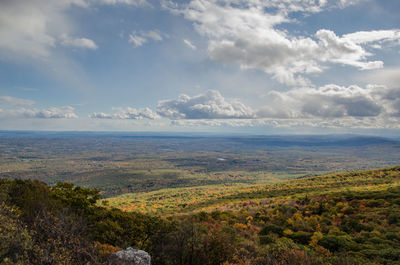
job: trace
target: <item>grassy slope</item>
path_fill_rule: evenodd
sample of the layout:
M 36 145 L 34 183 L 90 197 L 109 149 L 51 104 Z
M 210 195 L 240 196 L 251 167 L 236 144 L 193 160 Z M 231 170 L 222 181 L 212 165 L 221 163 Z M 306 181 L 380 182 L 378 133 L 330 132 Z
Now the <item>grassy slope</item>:
M 340 194 L 350 190 L 356 192 L 374 191 L 383 190 L 400 185 L 400 167 L 393 167 L 384 169 L 333 174 L 328 175 L 304 178 L 289 181 L 285 181 L 267 185 L 249 185 L 241 184 L 228 186 L 220 185 L 214 185 L 184 188 L 164 189 L 152 192 L 144 193 L 129 193 L 114 197 L 106 200 L 110 206 L 119 208 L 128 211 L 137 211 L 163 214 L 168 213 L 187 212 L 203 210 L 212 210 L 217 209 L 222 210 L 235 209 L 239 209 L 244 203 L 254 205 L 265 204 L 265 200 L 281 200 L 293 197 L 316 196 L 335 193 Z
M 134 200 L 127 195 L 111 200 L 111 204 L 125 203 L 120 205 L 120 209 L 147 212 L 153 212 L 186 222 L 199 219 L 198 224 L 213 224 L 217 227 L 222 227 L 220 231 L 230 231 L 237 239 L 234 255 L 237 259 L 236 264 L 268 264 L 266 258 L 273 256 L 284 259 L 280 264 L 317 264 L 391 265 L 400 264 L 400 166 L 375 170 L 359 171 L 304 178 L 267 185 L 224 187 L 205 187 L 190 189 L 172 189 L 137 195 Z M 286 258 L 292 255 L 292 261 L 287 263 Z

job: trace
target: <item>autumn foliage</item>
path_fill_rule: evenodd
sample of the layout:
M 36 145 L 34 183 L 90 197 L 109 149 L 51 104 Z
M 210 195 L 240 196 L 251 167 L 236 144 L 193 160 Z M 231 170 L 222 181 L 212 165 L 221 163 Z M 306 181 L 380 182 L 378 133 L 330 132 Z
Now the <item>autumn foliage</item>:
M 108 256 L 115 251 L 131 246 L 145 250 L 152 256 L 152 264 L 207 265 L 239 265 L 284 264 L 291 265 L 338 264 L 399 264 L 400 260 L 400 167 L 385 169 L 305 178 L 266 186 L 262 189 L 234 194 L 213 202 L 213 210 L 194 209 L 190 212 L 165 216 L 145 214 L 138 212 L 126 212 L 119 209 L 100 206 L 98 190 L 79 187 L 68 183 L 60 183 L 51 187 L 39 181 L 0 179 L 0 264 L 107 264 Z M 224 206 L 229 201 L 229 207 Z

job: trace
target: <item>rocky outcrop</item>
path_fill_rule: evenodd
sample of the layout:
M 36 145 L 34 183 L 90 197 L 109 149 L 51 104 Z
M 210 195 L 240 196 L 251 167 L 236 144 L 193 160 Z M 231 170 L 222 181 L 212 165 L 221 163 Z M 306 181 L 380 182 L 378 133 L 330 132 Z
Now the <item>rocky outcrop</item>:
M 129 246 L 126 250 L 122 250 L 114 253 L 110 256 L 109 263 L 109 265 L 150 265 L 151 263 L 151 259 L 150 255 L 146 252 L 142 250 L 135 249 L 130 247 Z

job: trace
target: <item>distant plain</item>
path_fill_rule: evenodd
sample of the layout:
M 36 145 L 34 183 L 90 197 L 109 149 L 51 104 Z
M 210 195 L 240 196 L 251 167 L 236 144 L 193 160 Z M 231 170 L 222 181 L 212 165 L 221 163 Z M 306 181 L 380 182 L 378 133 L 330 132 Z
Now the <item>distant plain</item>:
M 232 196 L 247 190 L 256 191 L 260 189 L 266 184 L 276 183 L 280 181 L 338 172 L 388 167 L 400 165 L 400 142 L 396 139 L 354 135 L 294 136 L 269 136 L 175 135 L 147 133 L 137 134 L 126 133 L 24 132 L 1 131 L 0 136 L 0 177 L 7 178 L 37 179 L 51 185 L 60 182 L 71 182 L 77 185 L 99 189 L 109 205 L 129 211 L 139 211 L 165 214 L 184 210 L 226 196 Z

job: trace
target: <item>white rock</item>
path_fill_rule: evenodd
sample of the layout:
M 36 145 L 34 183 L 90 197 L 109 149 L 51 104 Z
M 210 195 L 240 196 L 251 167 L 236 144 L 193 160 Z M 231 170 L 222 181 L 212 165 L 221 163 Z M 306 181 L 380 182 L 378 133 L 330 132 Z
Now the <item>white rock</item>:
M 123 250 L 113 253 L 110 258 L 109 265 L 151 265 L 151 258 L 150 256 L 147 252 L 129 247 L 125 250 Z

